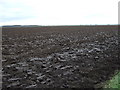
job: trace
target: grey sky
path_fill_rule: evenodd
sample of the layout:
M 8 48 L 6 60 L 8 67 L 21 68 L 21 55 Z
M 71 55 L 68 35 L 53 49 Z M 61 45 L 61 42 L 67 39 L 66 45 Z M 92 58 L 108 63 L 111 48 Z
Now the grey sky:
M 90 24 L 117 24 L 118 22 L 118 1 L 120 0 L 0 0 L 0 11 L 2 12 L 0 15 L 0 25 L 12 25 L 16 24 L 25 25 L 29 24 L 34 25 L 71 25 Z
M 0 0 L 0 10 L 2 13 L 0 15 L 0 22 L 4 22 L 2 23 L 13 21 L 23 20 L 35 17 L 34 13 L 30 12 L 32 11 L 32 7 L 27 6 L 27 4 L 26 4 L 21 0 L 22 1 L 18 0 Z

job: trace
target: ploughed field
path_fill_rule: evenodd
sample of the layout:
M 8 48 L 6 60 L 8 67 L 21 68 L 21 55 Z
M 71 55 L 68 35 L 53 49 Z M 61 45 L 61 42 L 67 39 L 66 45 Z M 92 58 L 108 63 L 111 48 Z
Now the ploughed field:
M 120 63 L 118 59 L 118 26 L 111 26 L 107 25 L 109 26 L 52 26 L 30 27 L 3 27 L 2 36 L 2 60 L 3 82 L 3 88 L 9 87 L 18 88 L 50 88 L 54 87 L 67 88 L 86 88 L 95 87 L 96 85 L 109 79 L 115 71 L 115 70 L 119 69 Z

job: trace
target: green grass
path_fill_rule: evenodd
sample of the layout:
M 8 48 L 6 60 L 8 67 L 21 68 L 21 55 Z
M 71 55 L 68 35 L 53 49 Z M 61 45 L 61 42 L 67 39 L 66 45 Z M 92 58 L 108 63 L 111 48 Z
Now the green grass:
M 117 70 L 113 76 L 112 78 L 111 76 L 111 79 L 104 82 L 99 83 L 94 86 L 94 88 L 101 88 L 103 90 L 108 90 L 106 89 L 111 90 L 120 90 L 120 71 Z
M 105 88 L 118 88 L 120 90 L 120 72 L 118 72 L 118 73 L 114 75 L 111 79 L 112 80 L 107 81 L 104 87 Z

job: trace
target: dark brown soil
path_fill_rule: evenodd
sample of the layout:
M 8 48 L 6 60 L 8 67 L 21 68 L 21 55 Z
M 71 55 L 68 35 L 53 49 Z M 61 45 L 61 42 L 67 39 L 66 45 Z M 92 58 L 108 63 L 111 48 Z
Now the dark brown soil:
M 55 87 L 62 88 L 91 88 L 95 87 L 96 84 L 103 82 L 110 78 L 110 77 L 114 72 L 115 70 L 119 69 L 120 63 L 119 59 L 118 58 L 118 26 L 113 26 L 107 25 L 109 26 L 52 26 L 30 27 L 5 27 L 3 28 L 2 37 L 3 42 L 2 43 L 2 54 L 3 60 L 2 58 L 3 70 L 3 88 L 7 87 L 22 88 L 51 88 Z

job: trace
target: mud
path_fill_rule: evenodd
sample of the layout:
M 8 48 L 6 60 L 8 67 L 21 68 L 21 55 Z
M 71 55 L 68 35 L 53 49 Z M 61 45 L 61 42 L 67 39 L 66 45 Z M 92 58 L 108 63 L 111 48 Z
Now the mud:
M 117 26 L 61 26 L 57 27 L 9 27 L 3 28 L 3 32 L 2 37 L 3 38 L 2 45 L 2 58 L 3 56 L 2 62 L 3 66 L 2 70 L 3 74 L 3 88 L 9 87 L 14 88 L 51 88 L 55 87 L 62 88 L 93 88 L 97 84 L 105 81 L 108 80 L 115 70 L 119 69 L 120 63 L 119 59 L 118 58 L 118 31 Z

